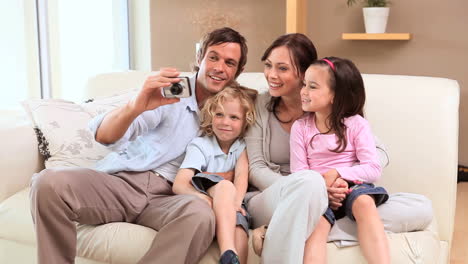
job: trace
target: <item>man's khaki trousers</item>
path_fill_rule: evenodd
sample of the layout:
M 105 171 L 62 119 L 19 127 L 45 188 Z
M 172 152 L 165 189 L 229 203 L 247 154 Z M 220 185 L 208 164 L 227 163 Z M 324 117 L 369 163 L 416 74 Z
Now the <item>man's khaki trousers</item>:
M 94 225 L 115 222 L 128 222 L 152 228 L 158 232 L 149 250 L 138 263 L 168 264 L 198 263 L 211 243 L 215 233 L 215 220 L 213 212 L 207 203 L 191 195 L 173 195 L 171 184 L 162 177 L 156 175 L 152 172 L 122 172 L 112 175 L 101 172 L 83 168 L 72 169 L 46 169 L 34 175 L 31 184 L 31 209 L 36 232 L 38 251 L 38 259 L 40 264 L 60 264 L 73 263 L 76 255 L 77 235 L 75 222 Z

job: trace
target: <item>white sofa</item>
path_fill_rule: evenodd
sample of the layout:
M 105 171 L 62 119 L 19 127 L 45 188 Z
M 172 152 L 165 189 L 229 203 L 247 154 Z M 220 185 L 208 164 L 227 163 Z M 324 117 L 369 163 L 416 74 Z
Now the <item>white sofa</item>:
M 435 217 L 434 221 L 426 230 L 410 233 L 388 234 L 393 263 L 448 263 L 452 234 L 454 227 L 457 164 L 459 87 L 457 82 L 449 79 L 410 76 L 368 75 L 364 74 L 367 96 L 365 113 L 371 124 L 374 131 L 386 145 L 390 154 L 390 165 L 384 169 L 384 176 L 379 184 L 386 187 L 391 192 L 411 192 L 423 194 L 432 200 Z M 0 116 L 0 137 L 3 141 L 0 155 L 0 263 L 36 263 L 36 244 L 30 210 L 28 185 L 32 174 L 44 168 L 44 162 L 38 152 L 36 137 L 29 121 L 25 114 L 17 112 L 2 112 Z M 112 223 L 99 226 L 78 226 L 78 255 L 76 263 L 136 263 L 149 246 L 157 232 L 147 228 L 127 223 Z M 98 97 L 140 86 L 146 73 L 138 72 L 108 74 L 99 76 L 90 81 L 87 88 L 89 96 Z M 329 263 L 365 263 L 358 246 L 340 249 L 330 242 L 328 246 Z M 262 73 L 244 73 L 239 78 L 240 84 L 262 90 L 267 87 Z M 214 242 L 201 263 L 217 263 L 218 246 Z M 251 248 L 248 263 L 260 263 Z M 49 160 L 47 166 L 53 166 L 54 162 Z

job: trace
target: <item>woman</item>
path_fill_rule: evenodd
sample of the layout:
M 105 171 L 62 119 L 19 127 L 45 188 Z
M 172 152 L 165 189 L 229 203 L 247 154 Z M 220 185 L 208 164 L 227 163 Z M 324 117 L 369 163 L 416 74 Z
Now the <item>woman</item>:
M 261 191 L 247 196 L 247 207 L 253 218 L 254 227 L 268 224 L 262 251 L 262 263 L 309 263 L 310 249 L 312 242 L 309 238 L 320 218 L 330 203 L 330 207 L 339 207 L 345 196 L 346 189 L 337 187 L 329 188 L 328 194 L 322 175 L 314 171 L 307 170 L 290 174 L 289 161 L 289 135 L 293 122 L 303 115 L 300 96 L 305 71 L 312 62 L 317 59 L 316 49 L 311 41 L 304 34 L 287 34 L 276 39 L 265 52 L 261 59 L 265 63 L 264 71 L 270 91 L 259 96 L 256 103 L 257 119 L 256 124 L 248 131 L 245 139 L 248 153 L 250 173 L 249 182 Z M 379 207 L 379 213 L 387 231 L 398 232 L 420 230 L 425 228 L 432 221 L 432 208 L 429 200 L 419 195 L 402 194 L 390 197 L 385 206 Z M 356 225 L 351 221 L 343 224 L 347 229 L 342 231 L 335 224 L 329 236 L 335 240 L 356 240 Z M 261 228 L 254 232 L 258 233 L 265 229 Z M 345 218 L 339 221 L 349 221 Z M 391 214 L 396 211 L 400 213 Z

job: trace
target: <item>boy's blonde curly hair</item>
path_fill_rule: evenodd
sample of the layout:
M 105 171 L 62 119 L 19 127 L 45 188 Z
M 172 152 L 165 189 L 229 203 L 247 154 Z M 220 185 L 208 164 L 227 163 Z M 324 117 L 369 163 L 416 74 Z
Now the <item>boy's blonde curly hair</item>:
M 223 102 L 235 99 L 239 99 L 242 108 L 245 114 L 245 121 L 239 138 L 243 138 L 247 130 L 255 121 L 256 116 L 255 113 L 255 105 L 254 103 L 258 94 L 256 90 L 244 87 L 235 83 L 225 88 L 221 91 L 207 99 L 201 111 L 201 125 L 200 123 L 201 136 L 210 136 L 214 135 L 212 127 L 212 121 L 217 107 L 223 108 Z

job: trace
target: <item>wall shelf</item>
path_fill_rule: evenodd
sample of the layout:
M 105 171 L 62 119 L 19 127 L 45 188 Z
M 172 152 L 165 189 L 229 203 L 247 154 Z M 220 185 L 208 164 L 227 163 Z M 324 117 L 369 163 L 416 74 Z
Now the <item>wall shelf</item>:
M 342 39 L 345 40 L 410 40 L 411 38 L 411 34 L 409 33 L 343 33 L 342 35 Z

